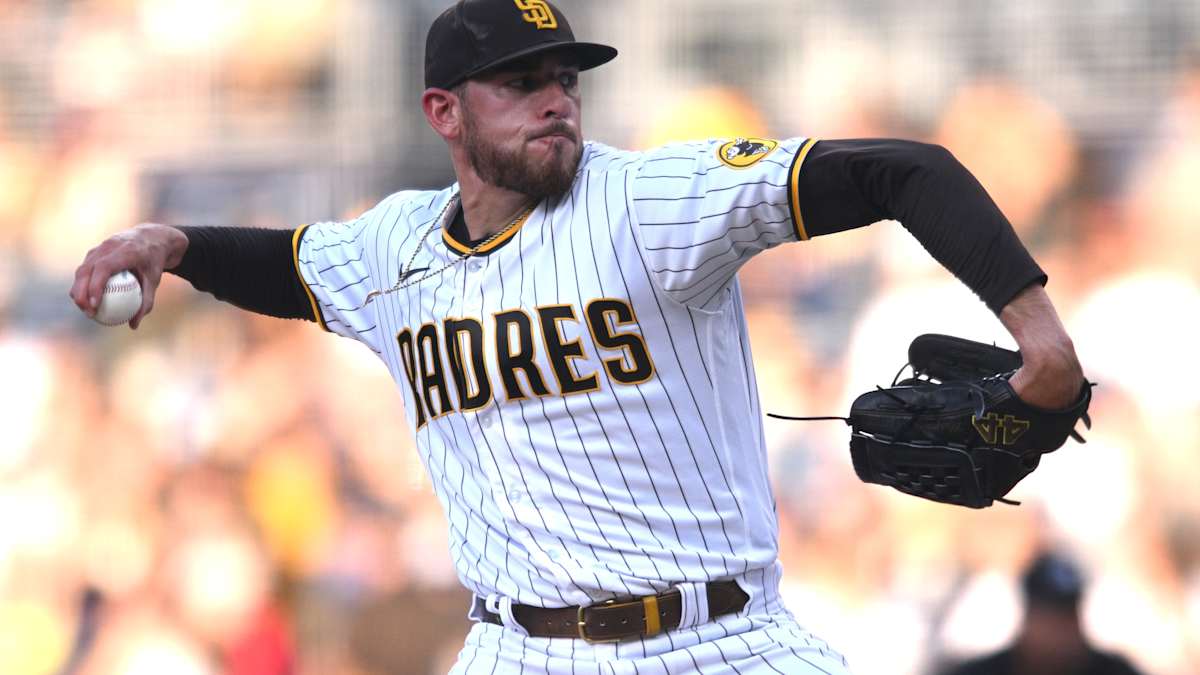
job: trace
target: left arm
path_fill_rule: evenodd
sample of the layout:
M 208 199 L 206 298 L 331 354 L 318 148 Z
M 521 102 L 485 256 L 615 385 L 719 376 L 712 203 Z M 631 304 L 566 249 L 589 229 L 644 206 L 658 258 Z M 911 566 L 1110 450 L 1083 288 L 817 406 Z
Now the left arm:
M 871 139 L 820 141 L 813 146 L 798 177 L 797 192 L 804 234 L 811 237 L 856 228 L 884 219 L 897 219 L 935 258 L 981 298 L 1000 319 L 1016 341 L 1026 364 L 1010 380 L 1019 396 L 1028 403 L 1053 409 L 1074 403 L 1084 379 L 1071 342 L 1043 288 L 1047 278 L 980 183 L 943 147 L 907 141 Z
M 1035 406 L 1052 409 L 1068 406 L 1078 399 L 1084 376 L 1073 345 L 1042 285 L 1034 284 L 1023 291 L 1003 308 L 1000 314 L 1001 321 L 1017 341 L 1024 364 L 1010 380 L 1014 390 L 1023 401 Z

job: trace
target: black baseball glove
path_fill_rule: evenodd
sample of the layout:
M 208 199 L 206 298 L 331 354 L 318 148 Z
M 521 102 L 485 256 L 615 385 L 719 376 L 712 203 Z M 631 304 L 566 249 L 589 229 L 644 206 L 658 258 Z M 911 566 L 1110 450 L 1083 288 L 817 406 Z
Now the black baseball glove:
M 1073 429 L 1080 418 L 1090 428 L 1088 411 L 1093 383 L 1083 383 L 1077 402 L 1062 410 L 1048 410 L 1029 405 L 1018 398 L 1007 380 L 1022 364 L 1020 353 L 955 337 L 927 333 L 915 339 L 908 350 L 913 377 L 859 396 L 853 403 L 849 418 L 843 418 L 852 428 L 850 451 L 855 471 L 864 482 L 890 486 L 902 492 L 940 502 L 984 509 L 996 501 L 1016 503 L 1003 498 L 1014 486 L 1038 466 L 1042 455 L 1060 448 L 1069 436 L 1084 441 Z M 829 419 L 774 416 L 784 419 Z

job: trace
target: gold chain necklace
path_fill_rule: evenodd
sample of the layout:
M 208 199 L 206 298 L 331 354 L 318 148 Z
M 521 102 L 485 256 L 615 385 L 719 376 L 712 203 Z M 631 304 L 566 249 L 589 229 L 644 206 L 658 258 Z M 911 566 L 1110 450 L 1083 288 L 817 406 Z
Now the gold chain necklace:
M 411 272 L 416 259 L 430 235 L 441 225 L 450 207 L 460 201 L 460 196 L 455 196 L 448 200 L 439 215 L 421 238 L 405 266 L 400 268 L 397 282 L 388 290 L 375 290 L 368 294 L 360 309 L 370 303 L 378 296 L 391 294 L 441 274 L 477 253 L 510 231 L 530 215 L 536 207 L 536 203 L 521 211 L 508 225 L 489 236 L 456 259 L 418 278 L 405 281 L 405 270 Z

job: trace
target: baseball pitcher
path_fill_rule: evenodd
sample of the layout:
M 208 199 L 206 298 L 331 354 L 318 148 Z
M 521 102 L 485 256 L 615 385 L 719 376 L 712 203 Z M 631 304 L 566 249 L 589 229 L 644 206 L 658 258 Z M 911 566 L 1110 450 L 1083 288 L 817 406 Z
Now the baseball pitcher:
M 398 191 L 353 221 L 314 223 L 291 231 L 145 224 L 110 238 L 85 256 L 70 295 L 89 314 L 108 276 L 131 269 L 143 284 L 144 301 L 131 326 L 145 319 L 163 270 L 246 310 L 316 323 L 323 329 L 361 342 L 375 352 L 397 382 L 420 454 L 447 519 L 458 578 L 475 596 L 468 615 L 475 620 L 453 673 L 846 673 L 844 658 L 800 625 L 781 599 L 776 514 L 768 477 L 762 419 L 737 272 L 756 252 L 895 218 L 991 308 L 1013 335 L 1025 360 L 1009 382 L 1027 404 L 1058 409 L 1077 401 L 1084 380 L 1070 341 L 1043 289 L 1046 278 L 977 181 L 943 148 L 904 141 L 734 138 L 678 144 L 634 153 L 584 140 L 579 75 L 618 56 L 611 46 L 576 41 L 566 15 L 542 0 L 462 0 L 438 17 L 428 32 L 422 107 L 429 124 L 446 143 L 458 182 L 439 191 Z

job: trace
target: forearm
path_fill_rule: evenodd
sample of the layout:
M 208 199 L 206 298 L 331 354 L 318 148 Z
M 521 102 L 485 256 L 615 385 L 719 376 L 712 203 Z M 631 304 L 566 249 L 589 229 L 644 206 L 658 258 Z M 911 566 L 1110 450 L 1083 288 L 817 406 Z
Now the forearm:
M 188 281 L 198 290 L 211 293 L 217 298 L 247 310 L 275 317 L 315 321 L 312 307 L 302 282 L 297 274 L 293 256 L 293 230 L 205 226 L 175 228 L 187 237 L 187 245 L 177 261 L 166 270 Z
M 937 260 L 977 294 L 996 315 L 1023 290 L 1033 284 L 1045 284 L 1046 276 L 1016 236 L 1012 226 L 976 179 L 947 151 L 937 146 L 897 140 L 818 141 L 804 162 L 798 185 L 798 196 L 805 229 L 811 237 L 859 227 L 884 219 L 897 219 Z
M 1039 286 L 1032 286 L 1019 293 L 999 314 L 1000 320 L 1019 345 L 1025 345 L 1024 351 L 1043 353 L 1050 350 L 1040 347 L 1044 345 L 1070 346 L 1070 339 L 1054 307 L 1044 289 Z
M 1077 399 L 1083 378 L 1083 373 L 1072 342 L 1044 288 L 1034 284 L 1018 294 L 1000 313 L 1000 320 L 1016 341 L 1023 360 L 1023 366 L 1011 379 L 1011 383 L 1022 399 L 1031 404 L 1052 409 L 1070 404 Z

